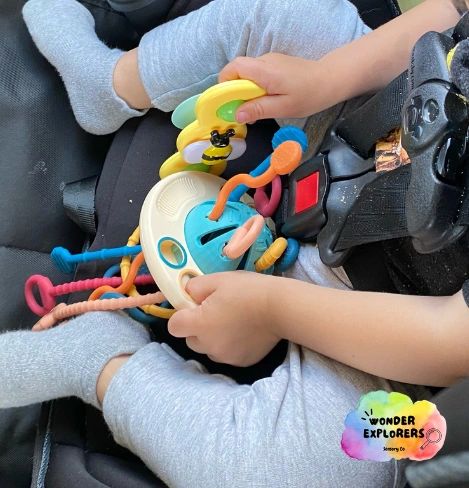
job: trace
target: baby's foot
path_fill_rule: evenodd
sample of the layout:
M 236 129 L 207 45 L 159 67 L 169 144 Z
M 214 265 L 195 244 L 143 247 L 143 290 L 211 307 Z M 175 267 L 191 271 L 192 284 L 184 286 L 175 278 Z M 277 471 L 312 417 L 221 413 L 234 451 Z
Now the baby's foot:
M 146 111 L 135 110 L 129 107 L 115 92 L 113 85 L 113 75 L 116 64 L 123 52 L 117 49 L 111 49 L 99 40 L 94 29 L 94 20 L 90 12 L 76 0 L 28 0 L 23 9 L 23 16 L 29 31 L 39 50 L 59 72 L 65 84 L 75 116 L 79 124 L 88 132 L 99 135 L 114 132 L 129 118 L 141 116 Z
M 96 384 L 101 371 L 110 359 L 125 354 L 132 354 L 150 342 L 149 334 L 145 327 L 121 313 L 93 312 L 81 316 L 62 325 L 42 332 L 18 331 L 0 334 L 0 408 L 17 407 L 68 396 L 76 396 L 99 408 L 99 404 L 96 394 Z

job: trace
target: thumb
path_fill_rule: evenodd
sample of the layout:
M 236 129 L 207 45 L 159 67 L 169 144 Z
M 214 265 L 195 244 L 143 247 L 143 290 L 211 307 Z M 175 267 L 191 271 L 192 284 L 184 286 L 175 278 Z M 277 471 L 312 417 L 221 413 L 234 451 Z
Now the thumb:
M 208 275 L 203 275 L 195 277 L 190 279 L 186 285 L 185 290 L 196 303 L 200 304 L 213 293 L 216 289 L 218 285 L 219 280 L 218 279 L 217 274 L 212 274 Z
M 172 315 L 168 322 L 168 331 L 172 336 L 182 338 L 196 336 L 199 324 L 201 323 L 199 319 L 200 315 L 200 307 L 195 308 L 191 308 L 178 310 L 177 312 Z
M 273 118 L 285 118 L 290 117 L 288 113 L 289 109 L 288 97 L 285 95 L 271 95 L 257 98 L 246 102 L 239 107 L 236 114 L 236 119 L 238 123 L 251 123 L 259 120 Z

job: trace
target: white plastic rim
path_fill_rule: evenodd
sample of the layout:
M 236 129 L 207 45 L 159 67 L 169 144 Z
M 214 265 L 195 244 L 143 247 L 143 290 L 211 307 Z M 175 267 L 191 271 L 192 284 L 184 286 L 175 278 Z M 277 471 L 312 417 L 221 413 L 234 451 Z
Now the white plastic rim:
M 165 178 L 156 184 L 148 194 L 142 206 L 140 217 L 140 239 L 147 266 L 159 288 L 174 308 L 178 309 L 194 307 L 194 303 L 185 291 L 184 287 L 190 277 L 203 274 L 189 253 L 184 231 L 185 222 L 188 214 L 196 205 L 211 199 L 215 200 L 225 180 L 214 175 L 200 172 L 179 172 Z

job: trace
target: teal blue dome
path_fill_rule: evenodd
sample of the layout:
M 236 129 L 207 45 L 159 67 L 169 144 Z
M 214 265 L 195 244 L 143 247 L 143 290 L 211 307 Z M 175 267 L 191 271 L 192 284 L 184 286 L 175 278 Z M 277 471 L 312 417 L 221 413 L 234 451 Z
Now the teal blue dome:
M 251 271 L 255 271 L 255 263 L 273 242 L 273 236 L 269 228 L 265 225 L 257 240 L 245 254 L 237 259 L 232 260 L 223 255 L 223 249 L 234 233 L 241 226 L 250 218 L 259 214 L 242 202 L 228 202 L 222 216 L 216 221 L 210 220 L 208 216 L 213 208 L 215 202 L 211 200 L 202 203 L 193 208 L 186 218 L 184 230 L 187 247 L 190 254 L 197 265 L 204 274 L 241 269 Z M 263 273 L 269 274 L 273 273 L 273 266 Z

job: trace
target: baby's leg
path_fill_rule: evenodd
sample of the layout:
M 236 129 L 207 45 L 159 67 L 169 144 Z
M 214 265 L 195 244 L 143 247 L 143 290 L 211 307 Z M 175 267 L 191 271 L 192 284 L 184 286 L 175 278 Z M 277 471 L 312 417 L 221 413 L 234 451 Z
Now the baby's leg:
M 216 83 L 219 71 L 236 56 L 258 56 L 271 51 L 317 59 L 332 50 L 362 35 L 368 30 L 359 17 L 355 8 L 346 0 L 264 0 L 215 0 L 198 10 L 152 30 L 144 36 L 138 49 L 124 56 L 121 51 L 108 49 L 96 36 L 92 17 L 85 8 L 73 0 L 29 0 L 24 9 L 24 18 L 33 38 L 40 50 L 58 70 L 63 78 L 71 100 L 72 107 L 79 123 L 89 132 L 102 133 L 115 131 L 126 119 L 143 114 L 129 107 L 125 100 L 134 108 L 143 109 L 153 106 L 164 111 L 174 110 L 178 103 Z M 114 71 L 121 85 L 115 93 L 113 82 Z
M 334 362 L 310 351 L 291 345 L 287 358 L 271 377 L 257 381 L 251 386 L 237 384 L 226 377 L 206 374 L 198 362 L 185 362 L 166 346 L 153 343 L 136 352 L 117 372 L 104 395 L 103 412 L 116 440 L 137 454 L 162 479 L 171 487 L 197 487 L 212 488 L 228 486 L 233 488 L 260 487 L 322 488 L 328 486 L 334 487 L 391 488 L 399 474 L 395 463 L 375 463 L 352 460 L 340 449 L 345 416 L 356 407 L 360 395 L 369 391 L 389 388 L 386 382 Z
M 141 324 L 130 319 L 126 314 L 96 312 L 81 316 L 58 327 L 41 332 L 17 331 L 0 334 L 0 408 L 17 407 L 68 396 L 77 396 L 99 408 L 99 404 L 96 394 L 96 385 L 97 379 L 106 364 L 113 358 L 133 353 L 150 342 L 149 334 Z
M 143 36 L 138 49 L 138 61 L 140 76 L 153 105 L 161 110 L 170 111 L 186 98 L 202 91 L 216 83 L 219 72 L 227 63 L 239 56 L 257 57 L 270 52 L 274 52 L 311 59 L 319 59 L 330 51 L 359 37 L 369 30 L 360 18 L 355 7 L 346 0 L 238 0 L 215 0 L 197 11 L 156 28 Z
M 255 382 L 252 386 L 240 385 L 224 376 L 207 374 L 198 362 L 184 361 L 167 346 L 149 342 L 148 334 L 142 326 L 122 314 L 112 313 L 89 313 L 56 328 L 41 332 L 9 332 L 0 335 L 0 408 L 20 406 L 53 398 L 75 395 L 99 408 L 96 390 L 98 380 L 109 367 L 123 356 L 132 355 L 116 372 L 108 385 L 103 404 L 104 415 L 117 441 L 132 450 L 157 474 L 172 487 L 293 487 L 390 487 L 394 478 L 394 465 L 387 463 L 371 463 L 351 460 L 341 451 L 340 440 L 346 414 L 355 407 L 362 392 L 389 388 L 386 382 L 334 362 L 310 351 L 291 345 L 286 360 L 270 377 Z

